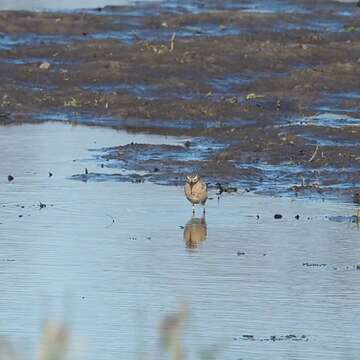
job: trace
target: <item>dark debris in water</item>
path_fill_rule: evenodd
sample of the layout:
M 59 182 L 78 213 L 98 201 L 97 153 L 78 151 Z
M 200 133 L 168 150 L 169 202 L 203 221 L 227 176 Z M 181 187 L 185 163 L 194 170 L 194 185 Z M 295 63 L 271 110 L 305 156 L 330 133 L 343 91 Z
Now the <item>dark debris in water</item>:
M 39 208 L 42 209 L 46 208 L 47 206 L 45 203 L 39 202 Z
M 305 341 L 305 342 L 309 341 L 309 337 L 306 335 L 295 335 L 291 334 L 285 335 L 272 335 L 268 337 L 257 337 L 253 335 L 245 334 L 238 337 L 234 337 L 233 340 L 236 341 L 249 341 L 268 342 L 289 341 Z
M 343 216 L 339 215 L 341 216 L 328 216 L 327 219 L 332 222 L 345 223 L 358 223 L 359 221 L 358 217 L 357 215 L 347 216 Z
M 302 266 L 306 268 L 317 269 L 326 269 L 332 271 L 343 271 L 341 272 L 347 271 L 360 270 L 360 264 L 352 265 L 334 265 L 323 263 L 314 263 L 304 262 L 303 261 Z
M 237 256 L 244 256 L 247 254 L 245 252 L 241 251 L 237 251 Z
M 303 264 L 302 262 L 302 266 L 307 267 L 325 267 L 328 265 L 324 263 L 312 263 L 304 262 Z

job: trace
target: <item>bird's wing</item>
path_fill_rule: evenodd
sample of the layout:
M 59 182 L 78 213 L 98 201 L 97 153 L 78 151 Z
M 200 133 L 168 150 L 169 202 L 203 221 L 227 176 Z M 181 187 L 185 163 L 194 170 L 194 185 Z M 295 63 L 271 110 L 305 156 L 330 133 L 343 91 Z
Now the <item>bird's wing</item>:
M 201 191 L 207 191 L 208 189 L 208 187 L 206 183 L 202 181 L 200 182 L 201 188 L 200 187 Z

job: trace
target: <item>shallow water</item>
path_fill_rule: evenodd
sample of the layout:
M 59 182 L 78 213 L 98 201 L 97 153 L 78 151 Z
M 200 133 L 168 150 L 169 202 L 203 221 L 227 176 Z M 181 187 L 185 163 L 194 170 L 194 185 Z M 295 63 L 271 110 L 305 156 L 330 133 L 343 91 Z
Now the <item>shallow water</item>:
M 333 219 L 350 219 L 356 210 L 351 206 L 332 202 L 309 201 L 236 194 L 209 201 L 206 218 L 208 238 L 190 250 L 183 239 L 184 227 L 191 218 L 191 210 L 183 195 L 182 188 L 117 182 L 82 182 L 69 180 L 72 174 L 82 172 L 85 167 L 92 171 L 113 171 L 103 168 L 94 160 L 97 152 L 88 150 L 134 142 L 181 144 L 185 139 L 129 134 L 113 130 L 56 123 L 0 127 L 2 150 L 0 173 L 0 237 L 1 241 L 0 272 L 2 282 L 0 300 L 1 323 L 0 334 L 9 337 L 27 354 L 32 354 L 43 319 L 66 318 L 73 332 L 73 355 L 80 359 L 94 359 L 135 358 L 139 351 L 157 356 L 159 321 L 184 300 L 191 304 L 191 316 L 186 326 L 185 337 L 189 360 L 197 358 L 198 351 L 214 346 L 220 349 L 220 359 L 354 359 L 360 351 L 360 323 L 357 313 L 360 303 L 360 274 L 356 267 L 360 254 L 359 229 L 351 221 L 329 221 Z M 277 341 L 267 339 L 295 334 L 300 340 L 289 338 Z M 6 180 L 9 173 L 16 178 L 11 184 Z M 275 220 L 274 213 L 283 214 L 283 219 Z M 48 205 L 40 210 L 39 201 Z M 252 335 L 255 339 L 249 340 L 242 335 Z
M 49 0 L 15 0 L 17 1 L 9 0 L 1 0 L 0 5 L 0 10 L 23 10 L 46 9 L 70 9 L 89 8 L 102 7 L 108 5 L 126 5 L 130 3 L 134 3 L 134 1 L 124 0 L 63 0 L 60 2 L 56 2 Z M 150 0 L 141 0 L 143 3 Z

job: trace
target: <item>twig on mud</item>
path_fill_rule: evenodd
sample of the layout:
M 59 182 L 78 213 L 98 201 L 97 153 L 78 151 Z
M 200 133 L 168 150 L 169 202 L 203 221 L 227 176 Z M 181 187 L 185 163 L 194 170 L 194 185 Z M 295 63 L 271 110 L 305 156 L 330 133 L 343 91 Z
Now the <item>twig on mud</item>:
M 108 228 L 112 226 L 115 222 L 115 220 L 111 215 L 107 214 L 105 215 L 110 218 L 112 220 L 110 224 L 104 227 L 107 228 Z
M 176 35 L 176 33 L 174 32 L 171 38 L 170 43 L 170 47 L 169 51 L 171 52 L 174 50 L 174 46 L 175 44 L 174 43 Z
M 307 161 L 312 162 L 313 161 L 318 151 L 319 147 L 319 145 L 317 145 L 315 150 L 313 154 L 309 160 Z

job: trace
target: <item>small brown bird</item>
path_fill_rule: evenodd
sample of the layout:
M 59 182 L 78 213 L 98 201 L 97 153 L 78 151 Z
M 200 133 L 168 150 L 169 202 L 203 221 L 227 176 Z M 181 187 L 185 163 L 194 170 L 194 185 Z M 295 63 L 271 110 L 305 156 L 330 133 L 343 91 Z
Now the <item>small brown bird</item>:
M 204 213 L 205 211 L 205 204 L 207 200 L 208 196 L 207 185 L 197 174 L 193 176 L 187 176 L 186 179 L 186 183 L 184 187 L 185 194 L 187 198 L 192 204 L 192 210 L 194 214 L 195 212 L 195 204 L 202 204 L 204 207 Z

